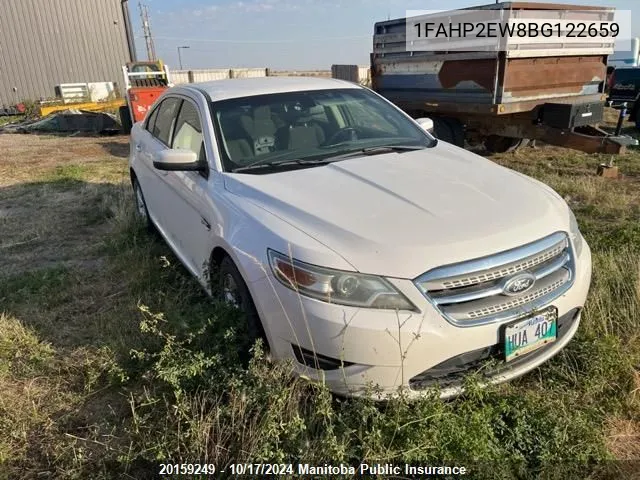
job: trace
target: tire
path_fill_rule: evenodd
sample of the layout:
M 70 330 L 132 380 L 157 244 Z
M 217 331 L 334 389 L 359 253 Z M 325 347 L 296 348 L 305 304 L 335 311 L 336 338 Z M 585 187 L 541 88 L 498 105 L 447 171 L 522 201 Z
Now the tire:
M 516 138 L 506 137 L 498 135 L 489 135 L 485 140 L 484 145 L 486 149 L 489 153 L 505 153 L 514 151 L 520 144 L 522 139 Z
M 464 127 L 458 119 L 450 117 L 446 117 L 441 120 L 447 123 L 452 135 L 452 139 L 451 143 L 461 148 L 464 148 L 465 134 Z
M 132 182 L 133 186 L 137 217 L 144 223 L 148 232 L 154 232 L 155 228 L 151 219 L 149 215 L 144 196 L 141 188 L 137 178 L 134 178 Z
M 454 143 L 454 134 L 453 129 L 449 122 L 445 119 L 441 117 L 437 117 L 433 119 L 434 125 L 434 136 L 438 139 L 448 143 Z
M 515 150 L 522 149 L 528 146 L 530 142 L 530 139 L 526 138 L 522 138 Z
M 122 131 L 126 135 L 130 134 L 133 125 L 129 107 L 125 105 L 119 108 L 119 114 Z
M 627 110 L 627 115 L 625 119 L 625 121 L 629 122 L 636 123 L 636 119 L 638 115 L 638 112 L 634 104 L 632 108 Z
M 262 339 L 265 351 L 268 351 L 268 341 L 254 303 L 248 288 L 243 278 L 232 259 L 226 255 L 213 273 L 215 282 L 212 282 L 214 286 L 214 294 L 229 306 L 234 307 L 241 311 L 245 318 L 249 348 L 254 344 L 256 340 Z

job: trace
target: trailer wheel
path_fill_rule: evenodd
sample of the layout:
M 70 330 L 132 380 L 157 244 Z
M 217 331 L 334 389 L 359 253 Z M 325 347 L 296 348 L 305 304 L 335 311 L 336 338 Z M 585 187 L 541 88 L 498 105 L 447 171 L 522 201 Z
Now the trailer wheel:
M 516 138 L 506 137 L 498 135 L 489 135 L 485 140 L 484 145 L 489 153 L 505 153 L 514 151 L 521 143 L 522 139 Z
M 433 118 L 434 128 L 434 136 L 438 139 L 448 143 L 454 143 L 454 134 L 452 126 L 447 122 L 445 118 L 437 117 Z
M 465 133 L 464 128 L 462 124 L 458 119 L 450 117 L 446 117 L 441 120 L 447 123 L 451 131 L 452 138 L 453 139 L 449 142 L 461 148 L 464 148 Z
M 131 131 L 132 127 L 132 121 L 129 107 L 125 105 L 119 108 L 119 113 L 120 121 L 123 133 L 128 135 Z

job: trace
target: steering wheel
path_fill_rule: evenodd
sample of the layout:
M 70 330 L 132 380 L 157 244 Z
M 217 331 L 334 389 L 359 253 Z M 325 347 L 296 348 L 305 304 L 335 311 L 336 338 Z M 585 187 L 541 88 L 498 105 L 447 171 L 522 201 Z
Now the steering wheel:
M 354 140 L 358 140 L 357 130 L 353 127 L 342 127 L 337 131 L 328 139 L 323 143 L 323 146 L 330 146 L 339 143 L 343 141 Z

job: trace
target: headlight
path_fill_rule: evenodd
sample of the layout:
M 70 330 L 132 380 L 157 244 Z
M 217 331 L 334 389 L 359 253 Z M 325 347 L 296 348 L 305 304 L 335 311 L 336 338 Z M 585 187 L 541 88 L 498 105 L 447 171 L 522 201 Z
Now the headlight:
M 570 236 L 575 250 L 576 256 L 581 256 L 584 240 L 582 236 L 575 216 L 569 208 L 570 226 Z
M 292 259 L 287 256 L 272 250 L 268 250 L 269 263 L 272 271 L 276 278 L 285 286 L 304 295 L 329 303 L 369 308 L 418 311 L 416 307 L 384 278 L 352 272 L 329 269 L 312 265 Z

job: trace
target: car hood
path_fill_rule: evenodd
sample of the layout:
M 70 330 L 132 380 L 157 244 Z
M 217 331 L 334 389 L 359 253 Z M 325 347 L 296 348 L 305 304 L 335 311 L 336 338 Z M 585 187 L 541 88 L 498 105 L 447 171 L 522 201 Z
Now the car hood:
M 480 257 L 522 245 L 568 227 L 568 212 L 563 200 L 538 182 L 457 147 L 440 142 L 436 147 L 417 151 L 390 153 L 350 159 L 312 168 L 266 174 L 228 174 L 225 179 L 225 188 L 233 194 L 241 196 L 303 231 L 340 255 L 358 271 L 398 278 L 414 278 L 434 267 Z

